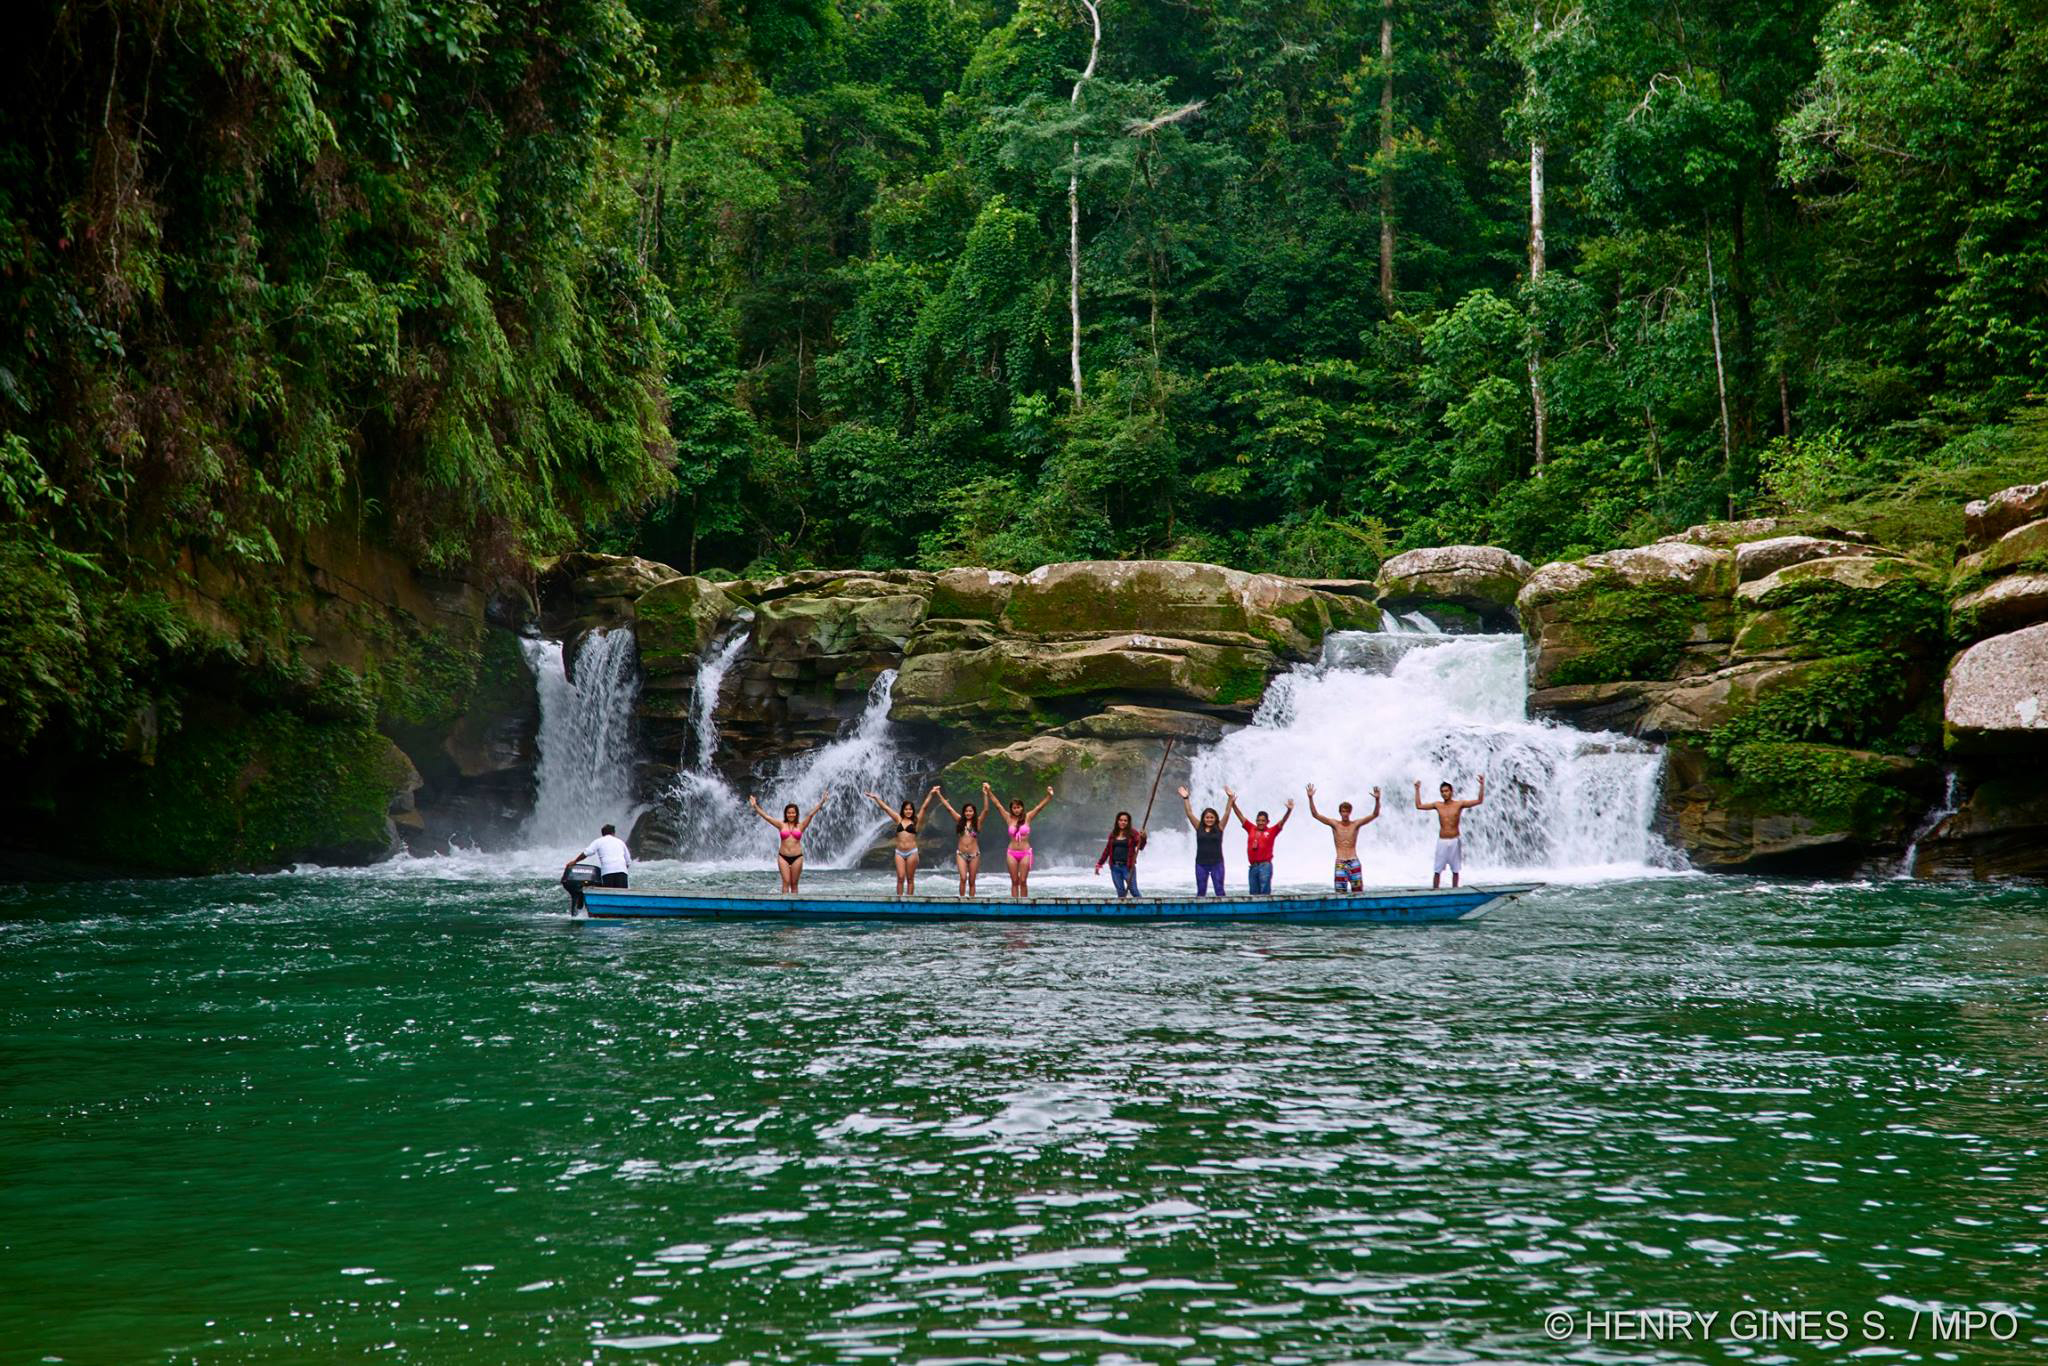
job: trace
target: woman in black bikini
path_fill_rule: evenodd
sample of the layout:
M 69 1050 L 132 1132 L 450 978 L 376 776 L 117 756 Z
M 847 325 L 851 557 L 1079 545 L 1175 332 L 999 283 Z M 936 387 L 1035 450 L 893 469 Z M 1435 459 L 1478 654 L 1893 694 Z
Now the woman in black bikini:
M 969 801 L 957 810 L 936 786 L 933 790 L 941 803 L 956 821 L 956 862 L 959 872 L 959 895 L 963 897 L 975 897 L 980 854 L 979 843 L 979 810 L 976 803 Z
M 871 792 L 864 794 L 895 821 L 894 856 L 898 896 L 915 895 L 914 884 L 919 857 L 918 832 L 932 800 L 940 793 L 936 784 L 928 794 L 922 806 L 915 807 L 907 798 L 894 812 L 878 794 Z
M 786 805 L 780 822 L 768 814 L 750 793 L 748 805 L 765 822 L 777 830 L 779 835 L 778 864 L 782 892 L 786 895 L 796 895 L 804 861 L 803 839 L 809 825 L 832 795 L 828 790 L 809 813 L 799 818 L 799 807 L 793 803 Z

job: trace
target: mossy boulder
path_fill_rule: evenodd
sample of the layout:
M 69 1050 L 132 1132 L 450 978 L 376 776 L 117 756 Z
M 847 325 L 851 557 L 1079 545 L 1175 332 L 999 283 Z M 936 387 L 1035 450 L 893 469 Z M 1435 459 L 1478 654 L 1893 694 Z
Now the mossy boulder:
M 1783 535 L 1742 543 L 1734 547 L 1737 581 L 1745 584 L 1790 566 L 1814 560 L 1835 558 L 1878 557 L 1891 553 L 1879 547 L 1843 540 L 1805 535 Z
M 979 649 L 914 653 L 905 659 L 895 685 L 893 714 L 906 721 L 932 723 L 990 721 L 1057 712 L 1063 703 L 1078 701 L 1171 699 L 1200 707 L 1249 714 L 1280 661 L 1262 642 L 1244 636 L 1229 644 L 1131 633 L 1064 640 L 1010 636 Z
M 1657 544 L 1685 544 L 1721 549 L 1727 549 L 1749 542 L 1783 536 L 1798 529 L 1798 523 L 1786 518 L 1765 517 L 1698 524 L 1679 532 L 1659 538 Z
M 824 589 L 774 597 L 758 605 L 749 652 L 762 659 L 794 661 L 866 651 L 901 653 L 927 612 L 929 596 L 879 579 L 827 585 Z
M 541 629 L 551 637 L 565 640 L 593 629 L 606 629 L 632 621 L 635 603 L 652 588 L 683 575 L 671 566 L 637 557 L 574 551 L 560 557 L 541 571 L 537 582 Z
M 1391 557 L 1381 567 L 1376 581 L 1378 602 L 1382 609 L 1400 614 L 1420 611 L 1442 626 L 1498 630 L 1516 630 L 1515 599 L 1533 571 L 1525 559 L 1494 546 L 1454 545 L 1411 550 Z
M 1932 764 L 1891 755 L 1821 744 L 1753 741 L 1716 754 L 1700 744 L 1680 743 L 1670 747 L 1661 819 L 1664 831 L 1697 867 L 1713 871 L 1846 873 L 1872 862 L 1889 862 L 1908 837 L 1911 825 L 1939 785 L 1939 773 Z
M 1965 542 L 1972 551 L 1981 550 L 1991 545 L 2013 530 L 2028 523 L 2048 518 L 2048 481 L 2010 487 L 1983 499 L 1967 503 L 1965 510 Z
M 2048 572 L 2022 572 L 2009 574 L 1957 599 L 1951 606 L 1951 634 L 1959 641 L 1967 642 L 2018 629 L 2048 620 Z
M 933 587 L 928 615 L 935 619 L 968 619 L 994 622 L 1001 617 L 1021 576 L 1005 571 L 974 567 L 962 567 L 943 571 L 937 575 Z
M 94 797 L 76 825 L 100 862 L 111 868 L 158 874 L 197 874 L 229 869 L 262 871 L 304 862 L 351 865 L 378 861 L 397 848 L 393 811 L 409 812 L 420 777 L 403 751 L 361 718 L 314 720 L 284 709 L 251 714 L 228 706 L 202 706 L 188 713 L 182 726 L 160 738 L 155 763 Z
M 651 680 L 670 675 L 694 676 L 698 660 L 723 627 L 741 610 L 741 604 L 716 584 L 702 577 L 684 576 L 660 582 L 635 600 L 633 629 L 643 672 Z
M 1057 796 L 1033 822 L 1033 844 L 1043 857 L 1093 860 L 1116 810 L 1129 810 L 1139 819 L 1165 751 L 1157 740 L 1103 740 L 1060 734 L 1037 736 L 958 759 L 943 770 L 937 780 L 957 806 L 962 800 L 980 801 L 980 783 L 989 782 L 1000 799 L 1022 801 L 1028 809 L 1043 799 L 1048 786 Z M 1192 756 L 1177 746 L 1160 783 L 1162 796 L 1153 816 L 1153 829 L 1165 829 L 1162 811 L 1176 822 L 1181 819 L 1172 790 L 1187 779 Z M 1003 822 L 993 815 L 983 824 L 984 874 L 1001 875 L 1000 858 L 1006 839 Z
M 1534 634 L 1534 684 L 1538 687 L 1634 680 L 1664 680 L 1678 672 L 1689 646 L 1710 636 L 1715 618 L 1710 618 L 1706 601 L 1683 582 L 1657 578 L 1635 582 L 1612 570 L 1599 570 L 1574 579 L 1574 588 L 1530 605 L 1525 597 L 1524 628 Z
M 1328 611 L 1318 593 L 1288 579 L 1233 570 L 1210 564 L 1164 561 L 1093 561 L 1048 565 L 1032 571 L 1014 585 L 1001 620 L 1008 629 L 1019 634 L 1058 635 L 1140 632 L 1188 640 L 1201 640 L 1224 636 L 1252 636 L 1296 658 L 1312 658 L 1329 626 Z
M 1152 707 L 1118 705 L 1068 723 L 1060 728 L 1059 734 L 1073 737 L 1108 741 L 1131 740 L 1171 740 L 1185 744 L 1205 745 L 1214 743 L 1232 728 L 1225 720 L 1213 715 Z
M 1950 591 L 1958 596 L 1965 595 L 2005 574 L 2022 571 L 2048 571 L 2048 518 L 2023 524 L 2009 531 L 1983 549 L 1958 561 L 1951 580 Z
M 1944 692 L 1944 718 L 1949 748 L 1962 753 L 1995 754 L 2048 749 L 2048 622 L 1982 640 L 1956 656 L 1950 665 Z
M 1735 639 L 1732 656 L 1737 661 L 1765 658 L 1793 658 L 1875 652 L 1914 657 L 1928 656 L 1938 650 L 1944 633 L 1945 605 L 1932 569 L 1906 559 L 1853 557 L 1813 559 L 1789 565 L 1737 588 L 1737 605 L 1753 610 Z

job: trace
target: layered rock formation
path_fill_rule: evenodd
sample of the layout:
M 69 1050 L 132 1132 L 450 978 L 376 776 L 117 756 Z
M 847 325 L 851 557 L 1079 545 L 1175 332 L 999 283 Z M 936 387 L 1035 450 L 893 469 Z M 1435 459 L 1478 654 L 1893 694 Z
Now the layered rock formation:
M 892 715 L 960 797 L 972 796 L 985 778 L 1007 796 L 1071 785 L 1071 798 L 1085 798 L 1088 819 L 1105 803 L 1140 801 L 1168 738 L 1203 743 L 1248 720 L 1271 677 L 1289 664 L 1313 658 L 1331 629 L 1374 629 L 1380 611 L 1356 585 L 1324 585 L 1183 562 L 1088 562 L 1050 566 L 1022 575 L 970 567 L 932 573 L 803 572 L 760 582 L 656 577 L 629 605 L 599 607 L 602 596 L 572 579 L 556 587 L 564 624 L 602 619 L 635 629 L 646 676 L 640 708 L 647 741 L 671 773 L 686 747 L 697 675 L 710 645 L 733 631 L 745 631 L 745 643 L 724 677 L 718 709 L 720 766 L 736 781 L 761 764 L 831 740 L 864 706 L 869 690 L 885 670 L 896 669 Z M 1081 839 L 1082 800 L 1057 803 L 1040 825 L 1053 845 Z
M 1959 806 L 1920 841 L 1918 870 L 1926 876 L 2048 876 L 2048 801 L 2039 774 L 2048 754 L 2048 482 L 2011 487 L 1965 508 L 1966 550 L 1951 578 L 1951 637 L 1963 647 L 1948 665 L 1942 713 L 1949 752 L 1958 763 Z
M 1776 521 L 1707 525 L 1654 544 L 1543 566 L 1529 578 L 1517 602 L 1533 646 L 1531 710 L 1588 727 L 1614 728 L 1670 745 L 1663 820 L 1670 837 L 1701 867 L 1730 869 L 1804 868 L 1845 870 L 1900 849 L 1939 785 L 1939 735 L 1928 706 L 1943 630 L 1943 596 L 1934 570 L 1867 544 L 1834 537 L 1793 534 Z

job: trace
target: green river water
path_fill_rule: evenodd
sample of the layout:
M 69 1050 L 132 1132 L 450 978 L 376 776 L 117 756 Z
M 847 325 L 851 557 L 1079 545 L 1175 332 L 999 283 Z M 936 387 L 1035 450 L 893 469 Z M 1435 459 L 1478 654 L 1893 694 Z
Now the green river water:
M 39 1361 L 913 1362 L 2048 1361 L 2048 894 L 2036 890 L 1675 878 L 1549 890 L 1475 925 L 1371 928 L 1025 926 L 799 927 L 577 924 L 531 868 L 458 864 L 0 892 L 0 1360 Z M 1629 1341 L 1589 1315 L 1673 1309 L 1722 1314 L 1704 1341 Z

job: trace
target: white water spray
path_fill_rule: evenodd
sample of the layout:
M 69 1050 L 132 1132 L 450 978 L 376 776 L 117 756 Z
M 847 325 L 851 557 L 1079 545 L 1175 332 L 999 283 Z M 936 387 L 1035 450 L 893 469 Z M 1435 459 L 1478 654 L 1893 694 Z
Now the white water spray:
M 637 758 L 633 742 L 633 713 L 640 685 L 633 632 L 620 629 L 591 634 L 578 655 L 575 681 L 567 676 L 561 642 L 528 638 L 521 645 L 536 676 L 540 716 L 535 808 L 521 831 L 523 845 L 577 845 L 592 838 L 607 821 L 627 832 L 640 809 L 633 799 L 632 784 Z
M 1328 885 L 1332 861 L 1330 830 L 1310 819 L 1304 787 L 1316 784 L 1318 807 L 1329 816 L 1347 799 L 1359 816 L 1372 810 L 1372 787 L 1383 789 L 1383 814 L 1360 834 L 1359 852 L 1367 885 L 1413 885 L 1427 880 L 1437 831 L 1436 815 L 1415 809 L 1414 784 L 1420 780 L 1426 800 L 1436 800 L 1439 781 L 1451 781 L 1462 799 L 1473 797 L 1479 774 L 1487 776 L 1486 802 L 1464 814 L 1465 879 L 1487 883 L 1529 877 L 1576 879 L 1636 875 L 1678 864 L 1650 830 L 1662 760 L 1655 746 L 1620 734 L 1590 733 L 1527 719 L 1524 642 L 1519 635 L 1445 635 L 1422 621 L 1376 633 L 1338 632 L 1327 638 L 1321 663 L 1297 667 L 1272 682 L 1252 724 L 1196 757 L 1193 768 L 1194 807 L 1224 806 L 1223 785 L 1233 786 L 1248 816 L 1265 808 L 1277 820 L 1290 796 L 1297 807 L 1275 850 L 1276 882 Z M 1185 821 L 1169 806 L 1152 824 L 1168 847 L 1148 858 L 1156 884 L 1193 860 Z M 1244 844 L 1234 822 L 1226 850 L 1231 888 L 1242 891 Z
M 755 777 L 753 791 L 771 815 L 779 818 L 783 804 L 795 802 L 805 814 L 828 791 L 834 795 L 810 826 L 804 841 L 809 868 L 849 867 L 869 846 L 885 821 L 863 794 L 872 789 L 891 803 L 923 795 L 909 791 L 917 766 L 897 749 L 888 719 L 896 670 L 886 670 L 871 685 L 863 711 L 848 732 L 822 746 L 763 768 Z M 746 805 L 747 793 L 735 790 L 714 769 L 715 729 L 712 749 L 700 749 L 696 765 L 680 775 L 668 799 L 676 808 L 680 839 L 678 856 L 686 860 L 759 867 L 773 850 L 775 836 Z M 699 691 L 710 690 L 700 673 Z
M 1928 811 L 1914 831 L 1902 857 L 1900 866 L 1894 877 L 1908 880 L 1914 876 L 1921 842 L 1946 819 L 1956 814 L 1960 805 L 1960 778 L 1957 770 L 1951 769 L 1946 774 L 1943 795 L 1937 805 Z
M 718 743 L 716 713 L 725 678 L 748 642 L 748 632 L 744 629 L 734 629 L 723 642 L 715 643 L 710 654 L 700 664 L 692 691 L 690 725 L 692 753 L 687 768 L 698 773 L 711 773 Z

